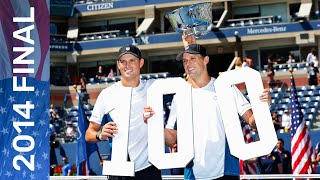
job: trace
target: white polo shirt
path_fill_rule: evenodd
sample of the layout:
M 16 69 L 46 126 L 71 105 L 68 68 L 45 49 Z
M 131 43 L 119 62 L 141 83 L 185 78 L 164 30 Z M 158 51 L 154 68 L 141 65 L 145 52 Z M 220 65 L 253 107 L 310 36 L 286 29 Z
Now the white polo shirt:
M 147 90 L 150 85 L 155 81 L 153 80 L 145 81 L 140 81 L 139 86 L 134 88 L 133 89 L 132 94 L 130 118 L 129 131 L 128 150 L 129 156 L 131 161 L 135 163 L 135 171 L 139 171 L 148 167 L 152 165 L 148 161 L 148 132 L 147 125 L 148 124 L 144 123 L 143 116 L 144 108 L 147 103 Z M 119 112 L 122 102 L 118 102 L 121 96 L 119 93 L 119 89 L 126 88 L 119 82 L 101 91 L 98 97 L 91 116 L 90 121 L 95 122 L 101 124 L 103 116 L 107 113 L 112 109 L 113 109 L 110 113 L 110 117 L 115 121 L 119 123 L 119 120 L 116 120 L 117 116 L 120 112 Z
M 221 177 L 224 175 L 224 167 L 226 139 L 224 127 L 218 102 L 218 97 L 214 88 L 214 83 L 215 79 L 211 77 L 211 81 L 203 88 L 192 88 L 193 117 L 194 135 L 194 155 L 192 171 L 196 179 L 213 179 Z M 236 102 L 238 113 L 242 116 L 247 110 L 251 108 L 250 104 L 236 87 L 233 88 L 233 93 Z M 174 98 L 170 114 L 166 128 L 173 129 L 176 123 L 175 98 Z

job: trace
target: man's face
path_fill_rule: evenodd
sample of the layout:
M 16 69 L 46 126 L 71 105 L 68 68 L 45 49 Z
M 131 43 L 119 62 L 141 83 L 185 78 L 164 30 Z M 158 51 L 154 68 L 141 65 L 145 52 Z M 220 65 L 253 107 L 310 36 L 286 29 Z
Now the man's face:
M 278 141 L 276 145 L 277 149 L 282 149 L 284 145 L 282 142 L 283 141 Z
M 182 60 L 185 71 L 192 79 L 197 78 L 199 78 L 201 74 L 202 73 L 206 71 L 206 66 L 208 62 L 208 57 L 203 57 L 199 54 L 193 54 L 185 53 L 183 54 L 183 58 Z
M 62 158 L 63 163 L 65 164 L 69 163 L 68 162 L 67 158 Z
M 124 54 L 117 62 L 118 67 L 121 73 L 122 77 L 127 78 L 134 78 L 138 76 L 139 76 L 140 79 L 140 69 L 143 65 L 144 63 L 144 59 L 140 59 L 131 54 Z
M 276 118 L 277 117 L 277 113 L 273 112 L 272 115 L 273 118 Z

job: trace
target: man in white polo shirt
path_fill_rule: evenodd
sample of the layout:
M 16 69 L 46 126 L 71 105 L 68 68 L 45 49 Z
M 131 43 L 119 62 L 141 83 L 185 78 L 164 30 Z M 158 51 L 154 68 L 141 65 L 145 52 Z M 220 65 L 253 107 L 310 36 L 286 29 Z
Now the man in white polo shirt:
M 224 128 L 218 101 L 218 97 L 215 90 L 214 84 L 215 78 L 209 76 L 207 69 L 207 65 L 210 61 L 205 48 L 198 44 L 189 44 L 183 52 L 179 53 L 176 59 L 178 61 L 182 61 L 185 71 L 188 75 L 188 81 L 192 86 L 192 91 L 194 138 L 194 159 L 185 169 L 184 174 L 184 178 L 189 180 L 198 179 L 239 179 L 239 160 L 231 156 L 226 140 Z M 233 90 L 233 95 L 237 107 L 238 113 L 252 128 L 256 128 L 251 106 L 238 89 L 234 85 Z M 169 119 L 165 131 L 166 144 L 171 147 L 177 143 L 177 136 L 176 131 L 174 128 L 176 124 L 175 97 L 172 104 Z M 269 89 L 265 89 L 260 96 L 261 101 L 272 103 L 269 93 Z M 144 110 L 146 112 L 144 118 L 146 122 L 154 113 L 152 108 L 147 106 Z
M 143 109 L 146 104 L 146 97 L 147 89 L 154 80 L 140 81 L 140 68 L 144 65 L 144 60 L 141 56 L 141 51 L 135 46 L 129 45 L 121 47 L 118 53 L 118 58 L 117 65 L 121 73 L 121 81 L 105 89 L 99 94 L 90 119 L 89 127 L 86 133 L 86 140 L 90 142 L 95 142 L 114 137 L 118 131 L 116 122 L 109 122 L 101 127 L 101 123 L 104 115 L 109 112 L 110 117 L 115 121 L 121 111 L 121 103 L 118 98 L 122 96 L 119 93 L 122 88 L 132 87 L 132 93 L 130 117 L 128 148 L 128 155 L 131 161 L 135 162 L 135 177 L 130 177 L 110 176 L 108 180 L 121 180 L 132 179 L 147 180 L 152 179 L 156 180 L 161 179 L 161 171 L 159 170 L 148 162 L 148 146 L 147 142 L 148 135 L 147 126 L 143 120 Z M 108 112 L 111 106 L 115 108 L 112 111 Z

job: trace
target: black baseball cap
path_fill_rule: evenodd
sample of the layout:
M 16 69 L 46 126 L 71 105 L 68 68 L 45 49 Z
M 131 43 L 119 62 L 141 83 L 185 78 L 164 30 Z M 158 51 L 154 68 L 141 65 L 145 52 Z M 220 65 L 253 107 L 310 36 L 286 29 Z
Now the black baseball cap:
M 118 60 L 121 59 L 119 58 L 125 54 L 131 54 L 135 56 L 140 59 L 141 59 L 141 52 L 138 47 L 137 47 L 133 45 L 124 45 L 126 46 L 122 46 L 119 50 L 118 55 Z
M 199 54 L 204 57 L 208 55 L 207 54 L 206 50 L 202 45 L 198 44 L 192 44 L 188 46 L 187 46 L 183 52 L 181 52 L 177 55 L 176 60 L 179 61 L 183 59 L 183 54 L 186 53 L 195 54 Z

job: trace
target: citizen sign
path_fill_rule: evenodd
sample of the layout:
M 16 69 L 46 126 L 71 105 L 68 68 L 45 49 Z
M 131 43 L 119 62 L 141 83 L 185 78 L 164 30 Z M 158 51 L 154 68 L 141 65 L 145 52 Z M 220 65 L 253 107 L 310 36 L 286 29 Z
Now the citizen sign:
M 103 10 L 108 9 L 112 9 L 113 7 L 113 2 L 108 3 L 94 4 L 92 4 L 88 5 L 87 8 L 88 11 Z

